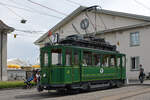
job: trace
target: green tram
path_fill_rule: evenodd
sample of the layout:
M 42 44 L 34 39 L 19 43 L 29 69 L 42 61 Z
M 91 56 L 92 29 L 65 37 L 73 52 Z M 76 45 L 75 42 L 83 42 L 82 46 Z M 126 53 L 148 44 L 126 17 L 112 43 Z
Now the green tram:
M 83 47 L 75 46 L 60 45 L 57 45 L 53 46 L 46 46 L 40 49 L 40 53 L 41 71 L 41 80 L 39 85 L 38 88 L 39 91 L 46 90 L 50 90 L 55 89 L 53 90 L 66 89 L 70 90 L 75 89 L 80 89 L 87 90 L 93 87 L 98 85 L 107 84 L 111 86 L 116 86 L 118 87 L 124 84 L 125 84 L 126 74 L 126 58 L 125 54 L 122 54 L 116 51 L 112 51 L 95 49 Z

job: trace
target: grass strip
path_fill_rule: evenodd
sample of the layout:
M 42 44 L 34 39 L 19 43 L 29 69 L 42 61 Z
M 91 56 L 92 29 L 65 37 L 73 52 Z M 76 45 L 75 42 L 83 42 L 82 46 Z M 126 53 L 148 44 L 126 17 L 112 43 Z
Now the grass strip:
M 9 88 L 23 87 L 25 85 L 24 81 L 0 81 L 0 89 Z M 31 83 L 33 84 L 32 81 Z

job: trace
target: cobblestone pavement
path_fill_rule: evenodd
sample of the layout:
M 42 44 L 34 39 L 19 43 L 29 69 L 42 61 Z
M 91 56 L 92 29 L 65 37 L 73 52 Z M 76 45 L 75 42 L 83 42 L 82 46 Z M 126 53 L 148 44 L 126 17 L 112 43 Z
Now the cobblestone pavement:
M 16 89 L 4 90 L 0 90 L 0 100 L 150 100 L 150 84 L 144 84 L 142 85 L 132 85 L 120 88 L 107 89 L 103 90 L 94 91 L 83 93 L 74 94 L 70 95 L 64 94 L 59 94 L 55 92 L 49 92 L 49 93 L 46 91 L 39 93 L 37 92 L 35 88 L 31 89 Z

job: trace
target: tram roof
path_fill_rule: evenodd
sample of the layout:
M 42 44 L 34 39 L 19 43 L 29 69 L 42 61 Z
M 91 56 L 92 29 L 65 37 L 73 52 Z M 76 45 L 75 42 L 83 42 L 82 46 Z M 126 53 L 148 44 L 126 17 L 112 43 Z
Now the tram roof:
M 91 51 L 100 52 L 113 54 L 117 54 L 126 55 L 122 53 L 121 53 L 118 51 L 114 51 L 104 50 L 92 48 L 83 47 L 77 46 L 63 45 L 48 45 L 50 46 L 46 46 L 40 49 L 49 48 L 67 48 L 80 49 Z

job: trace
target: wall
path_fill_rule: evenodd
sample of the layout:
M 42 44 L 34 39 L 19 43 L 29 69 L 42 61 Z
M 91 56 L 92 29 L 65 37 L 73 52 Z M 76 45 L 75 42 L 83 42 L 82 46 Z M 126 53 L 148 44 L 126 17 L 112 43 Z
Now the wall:
M 150 39 L 149 41 L 150 33 L 149 35 L 150 31 L 150 27 L 145 27 L 141 28 L 138 28 L 134 29 L 121 32 L 109 33 L 103 34 L 96 36 L 99 37 L 104 38 L 112 44 L 116 44 L 116 46 L 118 41 L 120 45 L 118 47 L 117 45 L 117 50 L 121 52 L 121 53 L 125 53 L 126 54 L 127 62 L 126 67 L 127 73 L 127 77 L 130 79 L 138 79 L 139 71 L 135 70 L 131 70 L 131 57 L 135 56 L 139 56 L 140 58 L 140 64 L 142 64 L 145 71 L 145 73 L 146 73 L 150 72 L 150 68 L 149 57 L 150 45 L 149 47 Z M 130 44 L 130 33 L 133 32 L 137 32 L 137 31 L 141 33 L 139 33 L 140 35 L 140 44 L 139 46 L 135 46 L 131 47 Z
M 103 14 L 97 14 L 96 23 L 97 27 L 97 31 L 104 30 L 105 30 L 105 28 L 103 22 L 104 22 L 106 27 L 108 28 L 106 29 L 110 29 L 124 26 L 133 25 L 140 23 L 142 23 L 145 21 L 139 20 L 128 18 L 122 17 L 109 15 Z M 73 28 L 72 25 L 73 24 L 75 25 L 78 30 L 81 34 L 85 34 L 85 31 L 80 28 L 80 23 L 82 19 L 86 18 L 88 17 L 84 14 L 86 13 L 81 13 L 81 14 L 70 21 L 66 24 L 61 27 L 61 28 L 56 31 L 57 34 L 57 32 L 61 34 L 63 35 L 61 36 L 65 36 L 69 35 L 74 34 L 76 33 Z M 90 20 L 89 18 L 89 22 L 91 19 L 92 24 L 91 22 L 87 30 L 88 33 L 91 33 L 95 31 L 93 27 L 94 24 L 95 26 L 95 14 L 90 12 L 88 13 Z M 99 18 L 100 17 L 102 18 Z
M 115 16 L 104 14 L 97 14 L 96 20 L 97 30 L 98 31 L 103 30 L 110 29 L 120 27 L 131 25 L 133 25 L 145 22 L 146 21 L 129 18 L 116 16 Z M 70 20 L 64 25 L 59 28 L 60 29 L 55 30 L 54 34 L 55 33 L 59 33 L 61 38 L 64 38 L 69 35 L 76 34 L 78 33 L 73 29 L 72 24 L 74 24 L 74 25 L 78 31 L 82 34 L 85 34 L 85 31 L 80 28 L 80 23 L 84 18 L 88 18 L 87 17 L 84 12 L 80 14 L 74 18 Z M 95 14 L 91 12 L 88 12 L 89 20 L 90 23 L 88 29 L 86 30 L 88 34 L 89 33 L 95 32 L 95 30 L 93 26 L 94 24 L 95 26 Z M 47 42 L 49 42 L 48 36 L 44 41 Z M 41 47 L 43 47 L 42 44 Z M 106 25 L 106 28 L 105 27 Z

